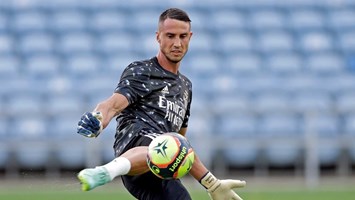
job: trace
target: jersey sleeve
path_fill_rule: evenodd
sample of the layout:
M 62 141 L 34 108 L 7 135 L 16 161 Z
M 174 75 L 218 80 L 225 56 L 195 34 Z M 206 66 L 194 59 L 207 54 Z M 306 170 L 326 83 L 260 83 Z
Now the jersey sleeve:
M 125 69 L 115 90 L 115 93 L 119 93 L 125 96 L 128 100 L 129 104 L 131 104 L 151 93 L 150 84 L 149 82 L 150 78 L 149 70 L 143 66 L 138 63 L 132 63 Z
M 190 115 L 190 111 L 192 98 L 192 92 L 190 89 L 190 97 L 187 108 L 185 116 L 181 127 L 184 128 L 188 127 L 188 123 Z

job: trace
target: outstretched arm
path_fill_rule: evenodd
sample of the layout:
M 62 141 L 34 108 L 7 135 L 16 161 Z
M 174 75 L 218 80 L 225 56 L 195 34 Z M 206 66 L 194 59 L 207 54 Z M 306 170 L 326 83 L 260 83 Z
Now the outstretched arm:
M 78 127 L 77 131 L 78 133 L 87 137 L 97 137 L 101 133 L 104 128 L 106 128 L 110 121 L 124 109 L 129 105 L 128 101 L 126 97 L 118 93 L 114 93 L 111 97 L 99 103 L 96 107 L 93 112 L 87 112 L 83 115 L 78 123 Z
M 235 193 L 233 189 L 238 188 L 244 187 L 247 183 L 245 181 L 235 180 L 230 179 L 222 180 L 217 179 L 211 172 L 210 173 L 206 167 L 205 167 L 196 154 L 195 155 L 195 160 L 192 168 L 190 171 L 190 175 L 191 175 L 203 185 L 207 190 L 209 195 L 212 200 L 242 200 L 242 198 Z
M 190 171 L 190 175 L 191 175 L 203 185 L 207 190 L 212 200 L 242 200 L 242 198 L 237 195 L 233 190 L 233 189 L 243 187 L 247 184 L 246 183 L 245 181 L 226 179 L 228 180 L 220 180 L 218 179 L 208 170 L 195 153 L 195 157 L 193 165 Z M 185 135 L 187 131 L 187 128 L 184 128 L 180 130 L 180 134 Z
M 127 107 L 129 103 L 128 102 L 127 98 L 121 94 L 117 93 L 114 93 L 112 96 L 105 100 L 99 103 L 94 110 L 94 112 L 99 112 L 101 113 L 103 117 L 102 122 L 103 128 L 107 127 L 107 126 L 112 119 L 114 117 L 120 113 L 121 111 Z

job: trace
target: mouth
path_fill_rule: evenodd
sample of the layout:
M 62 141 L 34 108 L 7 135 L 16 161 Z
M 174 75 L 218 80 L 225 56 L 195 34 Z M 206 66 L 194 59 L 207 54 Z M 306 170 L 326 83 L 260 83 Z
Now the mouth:
M 182 51 L 178 50 L 172 50 L 171 53 L 175 55 L 181 55 L 182 53 Z

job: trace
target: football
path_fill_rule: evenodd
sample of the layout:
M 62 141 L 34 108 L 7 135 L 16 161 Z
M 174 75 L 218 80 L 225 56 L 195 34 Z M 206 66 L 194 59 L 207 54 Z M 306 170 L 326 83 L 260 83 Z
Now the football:
M 187 139 L 183 136 L 177 133 L 167 133 L 159 136 L 152 140 L 148 148 L 147 163 L 151 171 L 157 176 L 162 179 L 177 179 L 182 177 L 188 173 L 192 167 L 194 160 L 194 153 L 193 149 Z

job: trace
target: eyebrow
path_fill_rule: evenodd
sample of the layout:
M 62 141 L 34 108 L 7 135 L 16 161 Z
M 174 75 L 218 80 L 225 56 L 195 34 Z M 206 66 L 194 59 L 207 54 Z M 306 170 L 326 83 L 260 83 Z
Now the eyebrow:
M 188 35 L 189 33 L 188 32 L 179 34 L 175 33 L 167 32 L 166 35 Z

